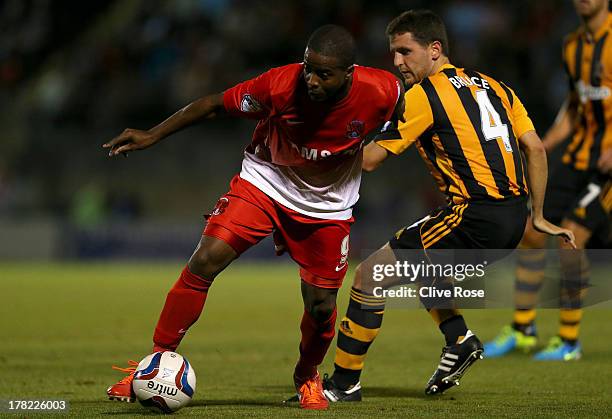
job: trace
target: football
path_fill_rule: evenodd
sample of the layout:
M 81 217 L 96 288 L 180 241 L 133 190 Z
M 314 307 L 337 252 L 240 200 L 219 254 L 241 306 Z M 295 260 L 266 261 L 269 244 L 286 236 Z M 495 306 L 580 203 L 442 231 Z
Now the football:
M 149 355 L 142 360 L 137 367 L 132 385 L 136 397 L 142 405 L 166 413 L 172 413 L 187 405 L 193 397 L 196 386 L 196 377 L 193 369 L 186 358 L 177 353 L 168 351 L 166 352 L 157 352 Z

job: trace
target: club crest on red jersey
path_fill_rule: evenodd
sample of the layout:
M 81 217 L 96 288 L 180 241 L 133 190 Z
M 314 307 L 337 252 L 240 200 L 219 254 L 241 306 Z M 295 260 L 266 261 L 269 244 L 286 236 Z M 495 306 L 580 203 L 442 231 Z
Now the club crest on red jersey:
M 226 197 L 221 197 L 217 202 L 211 213 L 203 215 L 206 220 L 213 216 L 217 216 L 222 214 L 226 211 L 225 210 L 229 204 L 230 203 L 228 198 Z
M 364 129 L 365 125 L 363 121 L 359 120 L 353 120 L 347 124 L 347 130 L 346 137 L 350 139 L 355 139 L 360 138 L 364 131 Z
M 260 104 L 249 94 L 244 94 L 241 101 L 240 108 L 242 112 L 248 113 L 252 113 L 261 111 L 262 108 Z

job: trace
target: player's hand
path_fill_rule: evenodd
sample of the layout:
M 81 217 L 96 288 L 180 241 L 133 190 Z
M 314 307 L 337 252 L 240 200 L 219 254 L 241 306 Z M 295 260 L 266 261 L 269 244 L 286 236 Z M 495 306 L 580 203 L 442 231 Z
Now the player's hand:
M 284 254 L 287 250 L 286 242 L 282 236 L 278 231 L 279 230 L 274 230 L 273 234 L 274 248 L 276 256 L 280 256 Z
M 601 154 L 597 164 L 600 171 L 604 173 L 612 175 L 612 149 L 610 149 Z
M 275 252 L 276 256 L 280 256 L 284 254 L 286 251 L 287 250 L 285 245 L 283 244 L 275 244 L 274 247 Z
M 576 249 L 575 238 L 574 234 L 571 230 L 559 227 L 551 223 L 542 217 L 538 218 L 533 217 L 532 222 L 534 229 L 540 232 L 548 234 L 554 236 L 559 236 L 563 238 L 565 242 L 569 244 L 573 249 Z
M 110 148 L 109 152 L 109 156 L 115 156 L 121 154 L 127 155 L 128 152 L 147 148 L 159 141 L 157 138 L 147 131 L 131 129 L 125 129 L 121 134 L 103 145 L 103 148 Z
M 542 141 L 542 145 L 543 145 L 545 150 L 547 154 L 549 154 L 556 148 L 557 144 L 557 143 L 554 142 L 547 139 L 549 138 L 545 137 Z

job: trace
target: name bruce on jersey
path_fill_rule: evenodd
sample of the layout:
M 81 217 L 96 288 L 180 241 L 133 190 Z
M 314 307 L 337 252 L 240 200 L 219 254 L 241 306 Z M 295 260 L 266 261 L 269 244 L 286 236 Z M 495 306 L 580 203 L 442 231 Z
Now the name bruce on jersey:
M 457 76 L 448 77 L 449 81 L 458 89 L 462 87 L 468 87 L 474 85 L 479 88 L 490 89 L 490 86 L 487 80 L 475 76 L 471 77 L 467 77 L 456 75 Z

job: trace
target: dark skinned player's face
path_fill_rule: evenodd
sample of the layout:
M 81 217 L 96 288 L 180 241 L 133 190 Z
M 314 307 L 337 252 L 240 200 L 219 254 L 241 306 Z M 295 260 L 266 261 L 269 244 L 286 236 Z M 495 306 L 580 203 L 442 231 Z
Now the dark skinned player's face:
M 345 92 L 354 66 L 344 67 L 339 63 L 338 58 L 321 55 L 307 47 L 304 56 L 304 78 L 307 86 L 310 99 L 317 102 L 321 102 L 333 100 L 341 93 Z

